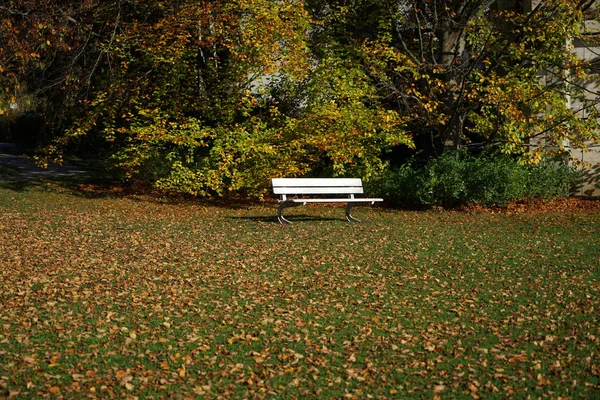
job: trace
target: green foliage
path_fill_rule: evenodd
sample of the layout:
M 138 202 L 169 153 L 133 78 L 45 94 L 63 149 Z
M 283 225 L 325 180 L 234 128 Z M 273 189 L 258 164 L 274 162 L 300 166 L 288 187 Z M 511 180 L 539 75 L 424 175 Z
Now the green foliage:
M 414 147 L 405 127 L 407 119 L 378 105 L 379 98 L 371 85 L 367 74 L 354 62 L 345 60 L 344 54 L 333 52 L 323 59 L 311 70 L 301 92 L 305 93 L 305 104 L 300 104 L 297 117 L 286 118 L 286 127 L 293 126 L 294 136 L 303 140 L 302 146 L 308 150 L 306 156 L 316 165 L 326 163 L 332 176 L 354 175 L 367 179 L 380 173 L 385 168 L 381 156 L 391 147 L 400 145 Z
M 539 168 L 544 163 L 534 166 L 527 167 L 517 163 L 513 157 L 505 156 L 492 155 L 472 158 L 465 160 L 465 179 L 467 180 L 468 190 L 467 202 L 471 202 L 488 205 L 505 205 L 508 201 L 521 200 L 528 197 L 539 197 L 529 195 L 527 188 L 529 184 L 528 174 L 528 170 Z M 546 190 L 554 190 L 547 186 Z
M 117 166 L 126 172 L 128 177 L 146 178 L 161 189 L 206 196 L 241 192 L 252 195 L 262 195 L 271 176 L 298 176 L 310 173 L 325 165 L 333 176 L 352 174 L 368 178 L 381 172 L 384 167 L 381 156 L 386 149 L 399 144 L 412 145 L 402 126 L 403 122 L 396 113 L 374 106 L 378 100 L 363 71 L 333 55 L 309 70 L 306 78 L 300 81 L 285 77 L 274 78 L 265 84 L 272 85 L 282 91 L 297 93 L 281 109 L 277 106 L 279 93 L 260 93 L 264 88 L 248 94 L 248 103 L 242 114 L 212 125 L 193 117 L 177 122 L 171 122 L 168 112 L 163 109 L 138 110 L 130 125 L 104 131 L 108 139 L 120 142 L 119 149 L 112 157 Z M 157 173 L 147 174 L 148 166 Z
M 442 205 L 451 207 L 463 204 L 472 203 L 494 206 L 505 206 L 507 202 L 535 198 L 567 197 L 571 189 L 578 180 L 579 175 L 575 168 L 570 166 L 564 161 L 547 161 L 534 165 L 523 165 L 511 157 L 504 155 L 490 155 L 470 156 L 464 153 L 448 151 L 438 158 L 433 159 L 423 166 L 417 166 L 409 163 L 387 172 L 370 187 L 371 193 L 383 196 L 393 203 L 416 206 Z
M 581 60 L 573 52 L 569 42 L 580 39 L 593 46 L 595 37 L 582 29 L 586 3 L 574 0 L 553 0 L 541 2 L 531 13 L 505 5 L 491 8 L 488 2 L 459 0 L 455 2 L 410 0 L 392 7 L 383 1 L 369 2 L 368 11 L 357 15 L 373 15 L 380 23 L 371 23 L 367 39 L 356 39 L 361 45 L 364 63 L 389 107 L 411 117 L 410 132 L 435 139 L 438 153 L 447 145 L 457 149 L 472 142 L 487 147 L 500 147 L 505 154 L 513 154 L 530 163 L 536 163 L 545 157 L 561 153 L 566 139 L 573 145 L 585 147 L 586 140 L 599 140 L 597 100 L 586 94 L 586 86 L 598 78 L 590 61 Z M 374 12 L 387 7 L 388 13 Z M 340 20 L 341 25 L 351 22 Z
M 341 48 L 332 46 L 316 60 L 310 57 L 309 46 L 311 19 L 301 2 L 292 1 L 255 0 L 181 2 L 174 4 L 154 1 L 121 8 L 117 14 L 95 12 L 94 16 L 119 28 L 104 36 L 93 36 L 93 43 L 107 56 L 100 58 L 81 108 L 74 109 L 69 129 L 47 149 L 47 155 L 60 159 L 64 152 L 93 137 L 103 139 L 101 146 L 123 179 L 143 179 L 161 189 L 205 196 L 238 193 L 262 196 L 271 177 L 314 174 L 326 169 L 330 175 L 357 175 L 367 179 L 381 172 L 384 167 L 381 155 L 392 146 L 413 144 L 403 126 L 406 118 L 383 108 L 368 76 L 358 63 Z
M 532 166 L 528 168 L 528 173 L 526 189 L 526 196 L 533 198 L 543 198 L 564 197 L 569 195 L 572 189 L 581 179 L 581 171 L 574 168 L 565 163 L 564 161 L 551 161 Z

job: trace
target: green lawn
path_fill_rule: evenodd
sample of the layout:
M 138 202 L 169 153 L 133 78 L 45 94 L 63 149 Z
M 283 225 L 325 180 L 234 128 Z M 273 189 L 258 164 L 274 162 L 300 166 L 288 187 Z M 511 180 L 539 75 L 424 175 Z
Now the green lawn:
M 526 214 L 397 211 L 359 206 L 354 214 L 367 222 L 353 225 L 343 221 L 343 206 L 300 207 L 286 211 L 295 225 L 282 227 L 274 222 L 276 208 L 273 202 L 259 205 L 161 201 L 141 196 L 103 196 L 54 184 L 16 185 L 0 184 L 0 397 L 124 398 L 128 397 L 222 398 L 480 398 L 600 398 L 600 211 L 539 212 Z

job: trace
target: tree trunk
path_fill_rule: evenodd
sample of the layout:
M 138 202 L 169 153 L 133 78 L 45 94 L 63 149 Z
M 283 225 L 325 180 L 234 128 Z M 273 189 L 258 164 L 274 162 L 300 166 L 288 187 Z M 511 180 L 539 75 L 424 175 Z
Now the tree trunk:
M 449 122 L 442 131 L 442 139 L 446 147 L 456 148 L 460 148 L 463 136 L 464 120 L 464 116 L 460 111 L 461 98 L 460 91 L 462 84 L 463 77 L 461 73 L 461 56 L 464 51 L 465 43 L 462 30 L 451 30 L 449 26 L 444 27 L 447 28 L 439 30 L 437 35 L 440 46 L 440 51 L 438 63 L 446 68 L 446 70 L 441 77 L 444 82 L 446 89 L 442 99 L 444 113 L 449 116 Z

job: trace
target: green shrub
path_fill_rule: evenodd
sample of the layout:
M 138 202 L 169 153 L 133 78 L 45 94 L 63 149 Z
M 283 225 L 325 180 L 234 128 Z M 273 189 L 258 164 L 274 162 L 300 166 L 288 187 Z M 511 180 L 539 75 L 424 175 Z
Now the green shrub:
M 387 171 L 379 179 L 369 183 L 368 188 L 371 194 L 381 196 L 395 204 L 410 206 L 425 206 L 438 205 L 449 207 L 470 203 L 492 206 L 505 206 L 508 202 L 530 198 L 546 198 L 568 196 L 571 187 L 577 182 L 578 174 L 576 170 L 565 162 L 548 161 L 532 166 L 521 165 L 510 156 L 493 154 L 473 156 L 463 152 L 446 152 L 441 156 L 431 160 L 424 166 L 415 166 L 412 162 Z
M 568 196 L 573 186 L 577 184 L 581 177 L 581 172 L 562 161 L 548 161 L 529 168 L 526 190 L 527 197 L 532 198 L 543 198 L 564 197 Z
M 507 156 L 480 156 L 469 158 L 466 162 L 466 171 L 465 178 L 467 182 L 468 193 L 467 202 L 472 203 L 488 205 L 506 205 L 507 202 L 523 198 L 525 192 L 527 176 L 527 170 L 511 158 Z
M 395 204 L 411 205 L 426 204 L 423 200 L 418 199 L 419 194 L 423 191 L 420 189 L 424 186 L 423 177 L 418 174 L 418 170 L 414 168 L 409 164 L 406 164 L 394 169 L 386 171 L 375 179 L 364 183 L 366 192 L 374 196 L 379 196 L 384 198 Z
M 462 203 L 468 200 L 466 173 L 466 169 L 468 165 L 463 154 L 456 152 L 446 152 L 442 156 L 431 161 L 424 169 L 428 203 L 424 204 L 436 204 L 446 206 L 454 206 Z

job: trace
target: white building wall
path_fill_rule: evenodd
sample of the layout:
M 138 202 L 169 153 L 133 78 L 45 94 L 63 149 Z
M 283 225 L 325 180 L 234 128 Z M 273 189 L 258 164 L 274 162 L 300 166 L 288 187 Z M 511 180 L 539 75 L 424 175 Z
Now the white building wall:
M 570 153 L 573 158 L 581 162 L 581 168 L 583 175 L 582 181 L 575 190 L 574 194 L 578 196 L 591 197 L 600 197 L 600 143 L 588 142 L 586 149 L 576 148 L 569 148 Z M 600 57 L 600 47 L 589 47 L 582 44 L 578 45 L 577 44 L 573 51 L 580 58 L 586 60 L 592 60 Z M 600 87 L 599 82 L 594 81 L 585 83 L 586 99 L 597 101 L 600 96 Z M 574 101 L 570 106 L 574 109 L 579 109 L 581 105 Z
M 588 142 L 586 149 L 576 148 L 571 148 L 567 142 L 565 144 L 571 155 L 577 162 L 583 174 L 582 180 L 579 185 L 575 188 L 573 194 L 577 196 L 594 197 L 600 197 L 600 143 Z M 573 50 L 576 55 L 585 60 L 600 59 L 600 47 L 591 47 L 587 46 L 583 43 L 573 43 L 575 46 Z M 586 98 L 590 100 L 600 101 L 600 82 L 588 82 L 584 84 L 587 90 L 586 94 Z M 530 12 L 544 0 L 524 0 L 524 12 Z M 600 22 L 593 20 L 588 20 L 585 24 L 588 31 L 595 32 L 600 32 Z M 570 99 L 566 99 L 572 109 L 576 110 L 581 108 L 581 104 Z M 543 143 L 543 137 L 536 143 L 530 143 L 535 146 Z M 540 76 L 541 79 L 546 79 L 546 76 Z M 581 116 L 585 118 L 586 114 Z

